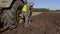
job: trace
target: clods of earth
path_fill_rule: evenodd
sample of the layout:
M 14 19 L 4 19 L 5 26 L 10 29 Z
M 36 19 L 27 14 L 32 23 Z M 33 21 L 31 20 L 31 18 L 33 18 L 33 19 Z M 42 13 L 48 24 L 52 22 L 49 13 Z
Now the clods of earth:
M 60 13 L 49 13 L 43 12 L 45 13 L 42 13 L 32 17 L 31 25 L 28 27 L 24 27 L 21 25 L 22 26 L 17 26 L 19 27 L 15 30 L 8 30 L 0 34 L 60 34 Z

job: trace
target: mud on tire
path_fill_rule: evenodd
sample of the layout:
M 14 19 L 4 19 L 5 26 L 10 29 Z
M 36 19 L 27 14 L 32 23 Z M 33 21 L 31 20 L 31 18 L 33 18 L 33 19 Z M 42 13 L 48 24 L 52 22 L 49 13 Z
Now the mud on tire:
M 3 28 L 0 29 L 0 31 L 3 31 L 7 29 L 7 28 L 12 28 L 17 25 L 17 19 L 16 21 L 17 16 L 16 18 L 17 10 L 17 8 L 23 3 L 19 0 L 17 0 L 12 4 L 12 8 L 8 10 L 4 10 L 2 14 L 3 17 L 1 18 L 1 22 L 3 22 Z M 13 27 L 11 27 L 11 26 L 12 26 Z

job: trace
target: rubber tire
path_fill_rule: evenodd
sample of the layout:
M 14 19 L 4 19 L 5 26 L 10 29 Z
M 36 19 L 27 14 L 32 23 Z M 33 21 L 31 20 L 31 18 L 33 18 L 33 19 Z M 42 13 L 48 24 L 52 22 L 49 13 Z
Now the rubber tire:
M 15 28 L 11 27 L 12 26 L 10 25 L 15 23 L 16 25 L 13 26 L 16 26 L 17 24 L 17 21 L 16 23 L 17 19 L 16 21 L 16 15 L 18 7 L 23 3 L 19 0 L 16 0 L 12 6 L 13 7 L 9 10 L 4 10 L 2 16 L 3 14 L 3 18 L 0 20 L 5 23 L 2 24 L 6 24 L 2 29 L 1 27 L 0 31 L 3 31 L 7 29 L 8 28 L 13 29 Z

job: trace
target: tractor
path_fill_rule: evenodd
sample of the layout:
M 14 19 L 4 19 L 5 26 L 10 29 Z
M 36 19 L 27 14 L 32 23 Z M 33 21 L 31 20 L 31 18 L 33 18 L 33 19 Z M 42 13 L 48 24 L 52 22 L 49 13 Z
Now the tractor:
M 20 9 L 21 11 L 21 9 L 23 5 L 23 4 L 22 0 L 0 0 L 0 31 L 3 31 L 7 29 L 8 27 L 9 29 L 9 23 L 13 23 L 11 22 L 15 23 L 14 22 L 18 23 L 19 18 L 17 17 L 19 17 L 19 13 L 20 13 L 22 12 L 17 10 Z

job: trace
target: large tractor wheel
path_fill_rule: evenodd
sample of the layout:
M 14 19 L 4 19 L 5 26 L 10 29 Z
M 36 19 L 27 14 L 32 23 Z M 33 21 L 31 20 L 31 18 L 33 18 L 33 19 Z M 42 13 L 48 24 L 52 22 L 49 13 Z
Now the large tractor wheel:
M 2 22 L 3 26 L 2 28 L 0 28 L 0 31 L 3 31 L 6 30 L 7 28 L 10 28 L 11 29 L 12 28 L 13 29 L 13 27 L 15 25 L 16 27 L 17 23 L 18 23 L 17 20 L 18 18 L 17 18 L 17 14 L 19 14 L 17 12 L 18 7 L 22 4 L 22 1 L 19 0 L 17 0 L 12 4 L 12 8 L 8 10 L 4 10 L 2 14 L 1 22 Z M 14 24 L 14 25 L 11 24 Z M 15 24 L 14 24 L 15 23 Z M 15 24 L 16 24 L 16 25 Z M 11 25 L 12 25 L 12 26 Z

